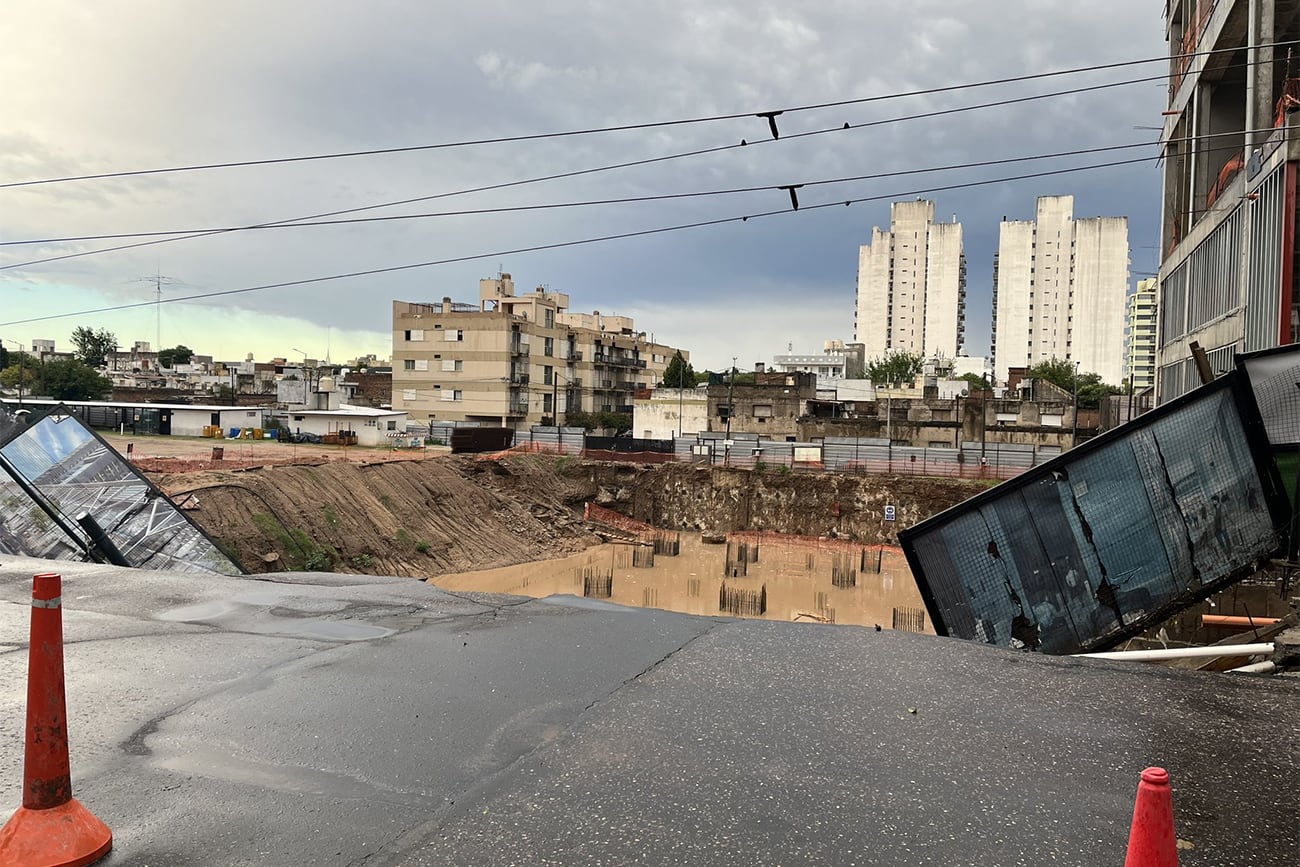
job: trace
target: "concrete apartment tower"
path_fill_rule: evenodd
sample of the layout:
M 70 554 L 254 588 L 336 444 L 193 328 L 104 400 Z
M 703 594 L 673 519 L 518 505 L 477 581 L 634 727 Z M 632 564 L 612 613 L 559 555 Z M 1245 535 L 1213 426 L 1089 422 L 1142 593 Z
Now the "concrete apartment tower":
M 1294 0 L 1225 0 L 1214 3 L 1170 0 L 1165 11 L 1172 73 L 1161 138 L 1164 158 L 1161 261 L 1158 279 L 1160 321 L 1157 356 L 1157 402 L 1167 402 L 1200 384 L 1189 349 L 1193 341 L 1208 353 L 1211 368 L 1218 374 L 1233 368 L 1233 355 L 1296 342 L 1300 337 L 1300 286 L 1296 286 L 1297 162 L 1300 158 L 1300 74 L 1287 46 L 1300 38 L 1300 18 Z
M 1131 378 L 1133 390 L 1138 391 L 1152 387 L 1155 383 L 1156 336 L 1157 332 L 1156 282 L 1153 278 L 1139 281 L 1134 292 L 1129 296 L 1125 338 L 1127 376 Z
M 864 344 L 866 359 L 878 358 L 891 350 L 904 350 L 928 356 L 955 357 L 964 345 L 966 270 L 961 223 L 935 223 L 935 202 L 924 200 L 891 203 L 890 230 L 873 228 L 871 244 L 860 246 L 855 321 L 855 342 Z
M 1039 197 L 1034 221 L 1003 221 L 994 265 L 993 330 L 992 341 L 994 374 L 998 382 L 1006 382 L 1009 368 L 1030 367 L 1052 357 L 1078 363 L 1080 373 L 1099 373 L 1103 382 L 1118 386 L 1125 375 L 1124 342 L 1129 256 L 1127 217 L 1073 218 L 1073 196 Z

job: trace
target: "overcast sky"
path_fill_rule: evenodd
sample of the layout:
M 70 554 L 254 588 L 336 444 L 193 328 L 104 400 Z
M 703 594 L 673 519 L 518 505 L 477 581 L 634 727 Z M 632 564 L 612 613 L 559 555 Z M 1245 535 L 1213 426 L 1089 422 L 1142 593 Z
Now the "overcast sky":
M 66 348 L 77 325 L 110 328 L 122 343 L 182 344 L 217 358 L 391 355 L 391 300 L 477 300 L 477 279 L 509 271 L 521 292 L 539 285 L 570 294 L 573 310 L 634 315 L 638 329 L 691 352 L 698 368 L 750 365 L 787 351 L 818 352 L 826 339 L 851 340 L 858 246 L 888 222 L 889 198 L 933 197 L 939 215 L 963 222 L 969 271 L 967 352 L 988 352 L 992 263 L 1001 218 L 1031 219 L 1038 195 L 1074 194 L 1077 216 L 1129 216 L 1133 281 L 1155 269 L 1160 185 L 1154 162 L 932 193 L 934 187 L 1153 155 L 1155 146 L 1087 156 L 829 184 L 815 182 L 1156 140 L 1166 87 L 1157 81 L 908 121 L 879 123 L 903 116 L 1163 74 L 1161 63 L 798 112 L 799 107 L 1161 56 L 1166 52 L 1160 4 L 1113 0 L 1084 4 L 1043 0 L 740 2 L 394 2 L 76 2 L 8 0 L 0 8 L 0 30 L 8 34 L 0 60 L 0 184 L 78 175 L 413 146 L 785 109 L 777 142 L 760 118 L 317 161 L 0 188 L 0 241 L 243 226 L 420 197 L 442 197 L 354 216 L 387 216 L 755 188 L 760 192 L 593 206 L 240 232 L 34 264 L 31 260 L 135 242 L 125 240 L 0 246 L 0 337 L 10 346 L 45 337 Z M 168 299 L 449 259 L 454 263 L 157 306 L 157 275 Z M 737 144 L 743 148 L 473 194 L 456 191 Z M 776 216 L 531 252 L 509 251 L 771 212 Z M 783 185 L 800 183 L 800 212 L 791 212 Z M 145 306 L 91 315 L 81 311 L 131 304 Z

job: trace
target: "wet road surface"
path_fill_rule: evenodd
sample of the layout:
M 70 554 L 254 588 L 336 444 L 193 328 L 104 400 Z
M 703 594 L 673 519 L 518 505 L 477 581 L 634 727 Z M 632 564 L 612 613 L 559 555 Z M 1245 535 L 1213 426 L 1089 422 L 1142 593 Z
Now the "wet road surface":
M 913 633 L 674 614 L 571 597 L 546 600 L 446 592 L 416 581 L 330 574 L 287 574 L 272 580 L 210 579 L 62 563 L 69 722 L 75 795 L 115 830 L 109 865 L 778 864 L 1120 864 L 1139 772 L 1154 763 L 1171 772 L 1183 865 L 1300 864 L 1297 835 L 1300 683 L 1291 679 L 1257 679 L 1026 655 Z M 11 811 L 19 802 L 31 574 L 50 563 L 6 557 L 0 564 L 0 805 Z

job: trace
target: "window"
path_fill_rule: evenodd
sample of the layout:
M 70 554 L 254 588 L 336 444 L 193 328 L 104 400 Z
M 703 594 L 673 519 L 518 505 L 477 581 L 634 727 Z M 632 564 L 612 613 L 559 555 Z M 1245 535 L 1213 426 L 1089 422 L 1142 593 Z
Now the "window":
M 405 359 L 403 363 L 403 369 L 407 371 L 415 371 L 415 359 Z
M 386 429 L 390 431 L 395 431 L 397 428 L 397 423 L 395 419 L 389 421 L 388 419 Z
M 422 342 L 425 338 L 423 329 L 409 329 L 404 332 L 405 336 L 405 340 L 409 342 L 418 341 Z
M 457 329 L 448 329 L 444 331 L 444 339 L 447 341 L 463 341 L 463 330 Z
M 376 420 L 372 419 L 366 419 L 364 423 L 366 427 L 376 427 Z
M 416 371 L 420 371 L 427 372 L 429 369 L 429 361 L 426 359 L 415 359 L 414 362 Z
M 443 359 L 441 362 L 441 369 L 445 372 L 461 372 L 463 369 L 463 364 L 461 360 L 457 359 Z
M 554 352 L 554 339 L 550 337 L 546 337 L 544 340 L 544 356 L 553 356 Z
M 772 405 L 758 404 L 753 405 L 753 416 L 757 419 L 762 419 L 771 418 L 773 415 L 773 409 Z
M 446 401 L 458 401 L 462 400 L 462 391 L 458 390 L 447 389 L 441 392 L 441 400 Z
M 403 389 L 402 394 L 402 399 L 405 401 L 415 401 L 417 398 L 415 389 Z
M 553 382 L 553 367 L 548 365 L 543 367 L 543 383 L 550 386 Z

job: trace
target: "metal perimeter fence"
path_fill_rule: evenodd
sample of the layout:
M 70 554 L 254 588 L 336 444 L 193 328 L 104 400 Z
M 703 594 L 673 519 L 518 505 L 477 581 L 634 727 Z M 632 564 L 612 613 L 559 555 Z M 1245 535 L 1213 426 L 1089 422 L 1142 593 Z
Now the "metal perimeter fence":
M 964 442 L 959 448 L 902 446 L 880 438 L 832 438 L 806 443 L 761 440 L 755 435 L 733 435 L 730 440 L 720 433 L 709 432 L 671 439 L 590 437 L 583 429 L 536 426 L 527 431 L 516 432 L 511 452 L 522 453 L 537 452 L 579 456 L 591 460 L 645 464 L 688 463 L 779 473 L 840 473 L 1001 480 L 1009 479 L 1058 455 L 1060 451 L 1042 452 L 1027 444 Z

